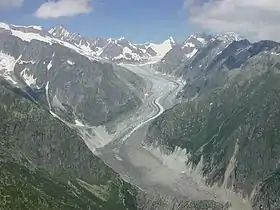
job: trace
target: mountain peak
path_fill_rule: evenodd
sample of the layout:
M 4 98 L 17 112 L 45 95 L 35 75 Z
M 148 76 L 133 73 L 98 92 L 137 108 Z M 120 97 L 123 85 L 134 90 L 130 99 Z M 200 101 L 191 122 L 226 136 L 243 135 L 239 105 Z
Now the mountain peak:
M 54 27 L 48 30 L 49 33 L 55 36 L 59 34 L 60 35 L 68 36 L 70 33 L 63 25 L 58 25 L 60 26 Z
M 199 48 L 204 45 L 208 43 L 209 39 L 209 36 L 203 33 L 196 33 L 189 35 L 189 37 L 187 37 L 187 39 L 183 42 L 182 49 L 189 48 Z
M 220 40 L 223 41 L 239 41 L 245 39 L 245 38 L 238 34 L 234 32 L 223 32 L 225 33 L 221 33 L 215 34 L 214 38 L 215 36 L 215 38 Z
M 169 37 L 168 39 L 163 42 L 159 44 L 151 43 L 146 45 L 149 47 L 153 49 L 153 51 L 155 51 L 157 55 L 157 57 L 161 57 L 161 58 L 165 56 L 176 44 L 175 39 L 174 41 L 173 37 Z
M 81 41 L 82 37 L 81 35 L 77 33 L 71 32 L 65 27 L 62 25 L 60 25 L 49 29 L 48 32 L 50 34 L 55 37 L 64 41 L 72 41 L 77 42 Z
M 119 38 L 118 41 L 121 41 L 127 39 L 123 36 Z
M 176 43 L 173 37 L 169 37 L 165 42 L 169 42 L 173 47 L 174 45 L 175 47 Z
M 189 36 L 184 43 L 191 42 L 195 42 L 197 44 L 204 45 L 208 43 L 208 42 L 212 37 L 212 36 L 205 33 L 200 33 L 196 32 L 198 33 L 194 33 L 190 35 Z

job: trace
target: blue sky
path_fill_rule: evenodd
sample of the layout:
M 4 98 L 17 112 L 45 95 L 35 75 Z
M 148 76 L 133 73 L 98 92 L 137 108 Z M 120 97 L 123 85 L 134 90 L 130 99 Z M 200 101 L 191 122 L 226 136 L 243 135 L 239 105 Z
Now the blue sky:
M 176 40 L 181 41 L 186 38 L 189 34 L 193 30 L 187 20 L 187 10 L 183 9 L 184 0 L 91 0 L 75 0 L 75 2 L 86 2 L 90 3 L 90 9 L 76 15 L 66 15 L 62 17 L 45 17 L 35 17 L 34 13 L 47 1 L 39 0 L 0 0 L 10 2 L 0 8 L 0 21 L 21 25 L 41 25 L 47 28 L 62 24 L 72 31 L 78 32 L 84 35 L 96 37 L 96 36 L 109 37 L 119 37 L 124 36 L 136 43 L 140 43 L 152 41 L 155 42 L 160 42 L 171 36 Z M 20 5 L 7 5 L 13 2 L 20 2 Z M 62 0 L 65 1 L 74 1 L 72 0 Z

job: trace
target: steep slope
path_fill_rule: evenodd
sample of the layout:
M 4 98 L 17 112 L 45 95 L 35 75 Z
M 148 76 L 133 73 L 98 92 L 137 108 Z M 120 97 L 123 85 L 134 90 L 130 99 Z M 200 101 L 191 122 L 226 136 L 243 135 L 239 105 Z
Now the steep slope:
M 82 55 L 87 57 L 92 60 L 103 60 L 96 56 L 91 50 L 87 50 L 89 49 L 82 46 L 77 46 L 61 39 L 56 38 L 53 36 L 48 32 L 44 30 L 40 27 L 28 26 L 19 26 L 11 25 L 4 23 L 0 22 L 0 29 L 1 33 L 5 33 L 13 36 L 18 37 L 24 41 L 31 42 L 32 40 L 35 41 L 35 40 L 43 42 L 51 45 L 54 44 L 60 45 L 68 48 Z
M 181 73 L 180 70 L 185 63 L 189 61 L 198 51 L 200 48 L 207 44 L 211 37 L 204 34 L 196 34 L 189 36 L 183 43 L 182 45 L 178 44 L 164 56 L 162 60 L 157 64 L 156 65 L 156 70 L 159 71 L 166 73 L 180 76 Z
M 234 33 L 226 33 L 222 34 L 210 35 L 203 33 L 197 33 L 189 36 L 182 44 L 178 44 L 165 55 L 160 62 L 155 65 L 156 70 L 165 73 L 173 75 L 180 77 L 184 77 L 184 79 L 189 79 L 189 76 L 193 75 L 187 75 L 188 71 L 194 72 L 198 72 L 202 69 L 218 55 L 234 41 L 239 41 L 245 39 Z
M 272 41 L 262 41 L 255 43 L 251 43 L 246 39 L 238 41 L 233 41 L 231 44 L 224 46 L 224 43 L 219 42 L 215 41 L 210 43 L 207 47 L 202 49 L 197 54 L 190 64 L 186 65 L 183 70 L 185 79 L 188 81 L 183 91 L 180 96 L 190 99 L 195 96 L 203 94 L 212 89 L 223 86 L 227 83 L 227 72 L 232 70 L 238 68 L 242 67 L 248 60 L 254 56 L 263 53 L 261 52 L 269 51 L 273 48 L 279 46 L 279 43 Z
M 75 131 L 70 128 L 54 117 L 38 103 L 29 101 L 25 92 L 13 86 L 5 80 L 1 80 L 0 89 L 0 132 L 1 136 L 0 141 L 1 146 L 0 151 L 0 208 L 5 209 L 101 209 L 111 210 L 118 209 L 135 210 L 139 209 L 152 210 L 168 210 L 173 208 L 178 210 L 195 209 L 200 210 L 212 208 L 217 209 L 223 209 L 222 205 L 213 201 L 189 201 L 182 197 L 169 197 L 158 195 L 149 195 L 123 181 L 120 176 L 115 173 L 98 158 L 93 155 L 84 142 Z
M 219 34 L 213 35 L 209 35 L 202 33 L 197 33 L 189 36 L 182 44 L 178 45 L 168 52 L 163 58 L 156 66 L 156 70 L 166 73 L 179 76 L 185 76 L 185 66 L 190 66 L 188 67 L 194 68 L 192 62 L 196 60 L 200 60 L 203 58 L 198 54 L 202 54 L 205 56 L 211 57 L 210 59 L 217 55 L 230 44 L 234 41 L 242 40 L 242 38 L 236 34 L 232 33 Z M 202 68 L 202 64 L 198 67 Z
M 100 160 L 92 154 L 83 141 L 75 132 L 51 116 L 48 112 L 19 95 L 16 95 L 2 86 L 3 84 L 10 89 L 14 89 L 6 82 L 2 80 L 0 88 L 0 130 L 1 136 L 0 141 L 1 145 L 0 152 L 0 201 L 0 209 L 117 209 L 137 209 L 136 204 L 137 191 L 130 185 L 122 181 L 120 177 L 109 168 Z
M 175 40 L 171 37 L 170 38 L 163 42 L 164 43 L 158 44 L 153 43 L 147 44 L 145 45 L 149 47 L 150 47 L 157 53 L 157 57 L 161 57 L 165 56 L 165 54 L 169 52 L 176 44 Z
M 126 75 L 127 80 L 120 78 L 118 71 L 111 63 L 102 63 L 76 51 L 76 50 L 60 44 L 48 43 L 37 39 L 27 40 L 22 37 L 27 36 L 29 37 L 29 33 L 21 32 L 20 36 L 15 35 L 9 30 L 4 30 L 0 32 L 0 55 L 1 75 L 16 86 L 28 86 L 32 89 L 41 92 L 41 97 L 45 98 L 45 103 L 47 106 L 46 96 L 47 94 L 52 109 L 59 115 L 65 113 L 72 116 L 70 120 L 73 122 L 78 119 L 94 126 L 102 125 L 115 119 L 122 114 L 128 113 L 141 104 L 142 90 L 145 85 L 142 79 L 134 74 L 124 70 L 122 74 Z M 139 88 L 139 91 L 134 91 Z
M 260 53 L 249 59 L 241 68 L 227 73 L 228 83 L 223 87 L 217 88 L 205 95 L 187 103 L 178 105 L 167 111 L 152 123 L 147 138 L 147 144 L 161 147 L 163 152 L 167 149 L 173 151 L 178 147 L 186 150 L 185 159 L 187 168 L 196 169 L 195 174 L 201 176 L 206 184 L 213 187 L 217 184 L 220 188 L 229 189 L 252 201 L 254 209 L 278 209 L 280 205 L 279 194 L 279 150 L 280 146 L 278 125 L 280 121 L 279 98 L 279 85 L 280 47 Z

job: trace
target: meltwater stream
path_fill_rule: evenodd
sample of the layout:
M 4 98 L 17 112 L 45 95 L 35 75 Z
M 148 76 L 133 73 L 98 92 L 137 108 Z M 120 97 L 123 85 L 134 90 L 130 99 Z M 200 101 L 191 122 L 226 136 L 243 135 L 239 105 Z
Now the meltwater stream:
M 104 147 L 97 150 L 100 157 L 126 180 L 150 193 L 161 194 L 161 195 L 186 197 L 187 199 L 198 200 L 213 200 L 224 203 L 228 201 L 232 204 L 231 209 L 242 210 L 252 209 L 249 201 L 243 199 L 239 196 L 227 189 L 214 186 L 210 188 L 204 184 L 201 174 L 201 168 L 203 164 L 203 157 L 195 170 L 190 169 L 193 167 L 185 165 L 187 158 L 187 151 L 179 148 L 172 154 L 168 155 L 162 154 L 158 148 L 146 148 L 141 144 L 145 137 L 150 122 L 161 114 L 165 109 L 170 108 L 176 104 L 175 96 L 184 85 L 182 81 L 169 76 L 161 75 L 146 67 L 128 65 L 124 66 L 139 75 L 152 84 L 152 87 L 148 97 L 144 104 L 146 111 L 141 110 L 143 118 L 135 123 L 137 125 Z
M 191 200 L 213 200 L 224 203 L 229 200 L 232 205 L 231 209 L 238 210 L 247 210 L 251 209 L 250 203 L 227 189 L 218 187 L 212 187 L 210 188 L 205 185 L 201 176 L 201 168 L 203 164 L 203 156 L 195 170 L 185 164 L 188 156 L 186 151 L 179 148 L 173 153 L 169 155 L 162 154 L 158 148 L 147 148 L 142 145 L 144 139 L 149 125 L 151 121 L 159 116 L 167 109 L 172 107 L 177 103 L 175 97 L 184 85 L 181 80 L 152 71 L 149 67 L 128 65 L 125 67 L 145 79 L 149 87 L 147 90 L 146 97 L 142 105 L 130 118 L 123 121 L 118 124 L 114 135 L 109 135 L 104 127 L 94 127 L 86 125 L 77 119 L 75 123 L 69 123 L 62 119 L 52 111 L 49 95 L 48 84 L 46 86 L 46 96 L 51 114 L 62 121 L 70 127 L 77 130 L 89 148 L 94 154 L 99 156 L 102 160 L 123 177 L 127 181 L 152 194 L 158 194 L 165 196 L 184 197 Z M 229 165 L 227 170 L 231 170 Z

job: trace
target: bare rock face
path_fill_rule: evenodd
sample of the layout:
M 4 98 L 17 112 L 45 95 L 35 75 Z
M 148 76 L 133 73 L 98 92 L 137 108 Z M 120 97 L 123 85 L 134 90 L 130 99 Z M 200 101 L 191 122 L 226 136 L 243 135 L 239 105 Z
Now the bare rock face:
M 50 108 L 61 111 L 66 110 L 78 119 L 87 123 L 93 126 L 103 125 L 110 121 L 115 120 L 118 116 L 128 113 L 140 105 L 143 91 L 145 85 L 142 79 L 134 74 L 118 67 L 114 67 L 113 64 L 101 62 L 89 57 L 61 44 L 49 43 L 39 40 L 24 41 L 22 37 L 13 35 L 5 31 L 0 34 L 1 61 L 3 68 L 1 71 L 3 76 L 10 79 L 15 86 L 20 87 L 27 86 L 35 91 L 41 90 L 41 97 L 46 99 L 45 100 L 47 106 L 46 97 L 47 95 L 50 104 Z M 120 74 L 126 75 L 125 79 L 120 78 Z M 25 34 L 25 30 L 21 33 Z M 45 37 L 41 37 L 43 41 Z
M 177 147 L 184 149 L 190 154 L 186 161 L 195 168 L 200 163 L 200 174 L 204 177 L 205 183 L 209 186 L 217 185 L 231 190 L 250 200 L 254 209 L 276 209 L 280 206 L 279 193 L 279 144 L 280 146 L 278 125 L 280 121 L 279 97 L 279 65 L 280 57 L 278 43 L 266 41 L 250 45 L 247 50 L 241 52 L 248 55 L 246 60 L 240 67 L 236 68 L 237 62 L 227 63 L 228 56 L 220 55 L 226 59 L 221 59 L 224 63 L 223 67 L 233 65 L 235 69 L 224 72 L 224 77 L 219 77 L 221 84 L 212 89 L 206 91 L 196 98 L 185 103 L 180 104 L 167 111 L 151 124 L 147 138 L 147 143 L 153 145 L 167 148 L 172 151 Z M 244 59 L 244 55 L 234 53 L 236 58 Z M 245 43 L 234 43 L 241 46 Z M 214 72 L 209 71 L 209 76 Z M 186 86 L 186 91 L 190 90 Z
M 94 55 L 102 58 L 116 63 L 137 64 L 142 64 L 148 62 L 153 62 L 158 61 L 169 51 L 176 45 L 172 37 L 168 39 L 162 43 L 156 44 L 152 43 L 140 44 L 135 44 L 123 37 L 119 38 L 88 38 L 84 37 L 79 34 L 70 32 L 62 26 L 52 28 L 48 31 L 51 35 L 62 40 L 69 42 L 76 46 L 80 47 L 89 51 Z

